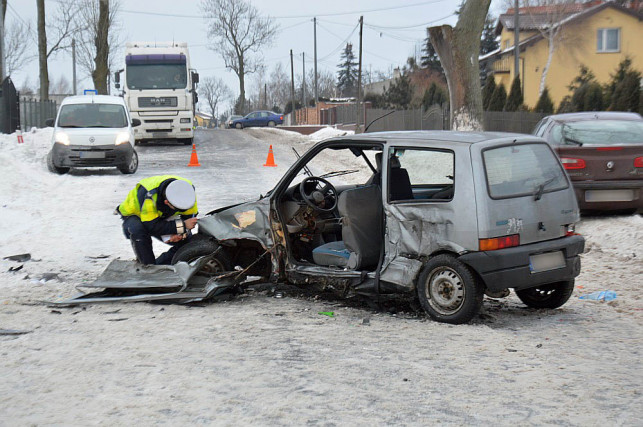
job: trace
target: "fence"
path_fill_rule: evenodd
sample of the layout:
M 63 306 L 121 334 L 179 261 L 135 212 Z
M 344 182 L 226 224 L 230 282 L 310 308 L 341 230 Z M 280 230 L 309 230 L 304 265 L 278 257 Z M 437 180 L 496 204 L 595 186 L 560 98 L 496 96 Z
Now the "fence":
M 449 115 L 448 108 L 442 107 L 438 105 L 434 105 L 424 112 L 422 109 L 406 110 L 366 109 L 366 116 L 365 125 L 370 125 L 367 132 L 410 130 L 440 130 L 449 129 Z
M 525 133 L 530 134 L 534 129 L 536 124 L 548 114 L 543 113 L 523 112 L 507 112 L 485 111 L 483 118 L 483 123 L 485 131 L 497 131 L 508 132 Z
M 33 127 L 45 127 L 45 121 L 49 118 L 55 118 L 57 109 L 56 101 L 51 100 L 41 101 L 41 100 L 26 98 L 21 98 L 20 103 L 20 114 L 21 126 L 23 130 L 27 130 Z

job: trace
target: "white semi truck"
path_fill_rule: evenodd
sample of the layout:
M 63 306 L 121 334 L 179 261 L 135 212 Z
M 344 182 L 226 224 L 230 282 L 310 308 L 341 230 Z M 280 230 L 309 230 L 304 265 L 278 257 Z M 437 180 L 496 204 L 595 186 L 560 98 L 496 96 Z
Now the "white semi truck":
M 187 43 L 132 42 L 126 44 L 125 68 L 116 72 L 114 77 L 116 89 L 120 89 L 120 74 L 124 72 L 124 85 L 121 93 L 131 113 L 131 117 L 141 120 L 141 125 L 135 128 L 135 136 L 136 144 L 149 140 L 175 139 L 185 144 L 192 144 L 194 135 L 193 124 L 195 113 L 195 107 L 197 100 L 196 85 L 200 79 L 198 73 L 190 67 L 190 58 Z

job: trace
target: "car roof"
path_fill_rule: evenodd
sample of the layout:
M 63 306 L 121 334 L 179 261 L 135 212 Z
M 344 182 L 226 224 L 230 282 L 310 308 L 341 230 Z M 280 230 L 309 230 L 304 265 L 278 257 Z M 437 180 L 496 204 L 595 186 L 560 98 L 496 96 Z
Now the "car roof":
M 123 98 L 117 96 L 101 95 L 81 95 L 77 96 L 71 96 L 67 97 L 62 101 L 61 105 L 74 104 L 90 104 L 94 103 L 101 104 L 110 104 L 125 105 Z
M 466 144 L 472 144 L 494 140 L 505 140 L 512 139 L 524 141 L 525 140 L 540 140 L 540 138 L 532 135 L 515 133 L 499 132 L 475 132 L 453 131 L 442 131 L 433 130 L 429 131 L 400 131 L 378 132 L 350 135 L 337 138 L 338 139 L 352 140 L 377 141 L 385 140 L 389 141 L 402 140 L 408 141 L 413 140 L 421 141 L 428 140 Z
M 547 116 L 545 119 L 550 119 L 555 121 L 564 122 L 582 121 L 591 120 L 624 120 L 639 121 L 643 119 L 638 113 L 626 112 L 579 112 L 575 113 L 567 113 Z

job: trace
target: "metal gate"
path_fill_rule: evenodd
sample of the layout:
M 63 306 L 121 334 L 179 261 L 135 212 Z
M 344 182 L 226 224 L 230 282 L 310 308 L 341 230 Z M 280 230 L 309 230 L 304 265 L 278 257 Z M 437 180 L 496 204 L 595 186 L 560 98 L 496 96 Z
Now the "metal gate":
M 0 87 L 0 133 L 4 133 L 9 134 L 14 132 L 20 128 L 20 118 L 19 97 L 14 85 L 10 77 L 5 78 Z

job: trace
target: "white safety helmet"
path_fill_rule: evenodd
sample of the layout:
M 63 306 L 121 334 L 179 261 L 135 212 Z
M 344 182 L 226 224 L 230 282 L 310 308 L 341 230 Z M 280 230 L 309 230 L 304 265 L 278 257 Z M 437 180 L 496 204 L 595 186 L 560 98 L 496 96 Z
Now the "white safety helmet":
M 191 184 L 186 181 L 177 179 L 169 183 L 165 190 L 165 197 L 168 202 L 176 208 L 183 211 L 191 208 L 195 205 L 196 199 L 195 190 Z

